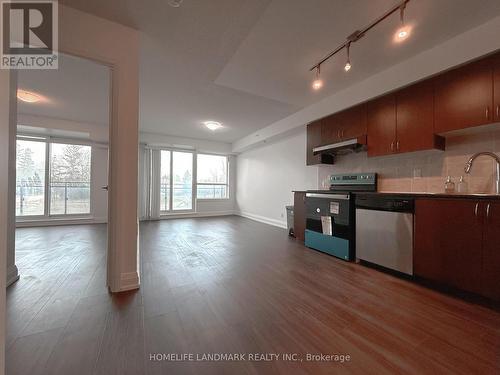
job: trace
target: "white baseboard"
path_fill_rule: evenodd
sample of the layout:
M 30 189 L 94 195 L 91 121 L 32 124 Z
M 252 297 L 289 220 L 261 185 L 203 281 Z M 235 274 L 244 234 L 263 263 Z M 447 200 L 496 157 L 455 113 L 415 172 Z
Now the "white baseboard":
M 273 219 L 259 215 L 249 213 L 245 212 L 237 212 L 236 214 L 243 217 L 256 221 L 260 222 L 274 226 L 285 229 L 287 229 L 287 223 L 279 220 Z
M 6 285 L 7 287 L 11 285 L 18 280 L 20 276 L 19 275 L 17 266 L 14 264 L 7 267 L 7 276 Z
M 119 292 L 127 291 L 131 290 L 138 289 L 140 285 L 140 281 L 138 271 L 133 271 L 135 272 L 122 273 L 120 277 L 120 281 Z
M 203 217 L 208 217 L 225 216 L 236 215 L 235 211 L 217 211 L 213 212 L 193 212 L 174 214 L 168 215 L 164 215 L 160 216 L 160 220 L 167 219 L 190 218 Z
M 107 218 L 87 218 L 65 219 L 61 219 L 57 219 L 41 220 L 24 220 L 16 222 L 16 228 L 34 227 L 53 226 L 69 225 L 90 224 L 100 224 L 107 223 Z

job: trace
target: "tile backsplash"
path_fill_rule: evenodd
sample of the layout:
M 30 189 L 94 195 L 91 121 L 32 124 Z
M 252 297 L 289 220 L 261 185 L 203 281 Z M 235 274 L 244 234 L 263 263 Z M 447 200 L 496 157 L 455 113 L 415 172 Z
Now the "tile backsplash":
M 494 182 L 496 175 L 496 164 L 494 160 L 488 157 L 481 157 L 475 160 L 470 174 L 464 174 L 464 166 L 468 159 L 476 152 L 487 151 L 493 152 L 500 156 L 500 129 L 476 134 L 461 135 L 447 138 L 446 143 L 446 151 L 426 151 L 372 158 L 368 158 L 366 152 L 339 156 L 332 166 L 319 165 L 318 182 L 319 189 L 326 188 L 328 179 L 331 174 L 343 173 L 378 172 L 378 190 L 388 192 L 422 192 L 435 193 L 444 192 L 444 185 L 446 177 L 450 174 L 457 187 L 460 176 L 463 176 L 468 185 L 468 193 L 494 193 Z

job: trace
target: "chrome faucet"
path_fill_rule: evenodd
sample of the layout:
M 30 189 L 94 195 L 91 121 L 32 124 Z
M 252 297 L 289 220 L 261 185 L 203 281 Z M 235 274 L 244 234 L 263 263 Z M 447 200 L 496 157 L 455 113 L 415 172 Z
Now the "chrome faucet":
M 496 179 L 495 183 L 496 189 L 496 194 L 500 194 L 500 157 L 494 153 L 490 152 L 481 152 L 474 154 L 468 161 L 465 166 L 465 173 L 469 174 L 471 170 L 472 166 L 473 163 L 476 158 L 480 156 L 489 156 L 493 158 L 496 162 Z

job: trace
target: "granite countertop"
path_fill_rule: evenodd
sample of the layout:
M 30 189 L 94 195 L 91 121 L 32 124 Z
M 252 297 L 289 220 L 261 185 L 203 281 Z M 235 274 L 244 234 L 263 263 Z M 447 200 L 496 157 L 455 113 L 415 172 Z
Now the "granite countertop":
M 355 192 L 356 194 L 361 195 L 371 195 L 394 196 L 403 196 L 417 198 L 442 198 L 451 199 L 455 198 L 466 199 L 487 199 L 500 200 L 500 195 L 498 194 L 467 193 L 452 193 L 454 194 L 443 193 L 412 192 Z M 293 192 L 334 194 L 339 192 L 327 190 L 295 190 Z

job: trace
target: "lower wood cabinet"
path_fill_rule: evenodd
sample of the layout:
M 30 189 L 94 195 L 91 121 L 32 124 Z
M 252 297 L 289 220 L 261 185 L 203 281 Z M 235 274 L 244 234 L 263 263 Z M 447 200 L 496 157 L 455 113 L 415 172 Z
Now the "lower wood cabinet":
M 306 192 L 294 192 L 294 231 L 295 237 L 299 240 L 303 242 L 305 239 L 306 214 L 305 196 Z
M 500 236 L 497 231 L 500 226 L 500 202 L 483 200 L 479 201 L 471 199 L 419 199 L 416 201 L 415 222 L 414 275 L 469 292 L 480 294 L 493 299 L 500 299 Z
M 486 202 L 486 212 L 483 236 L 483 264 L 481 276 L 482 284 L 482 294 L 492 299 L 500 300 L 500 201 L 494 202 Z

